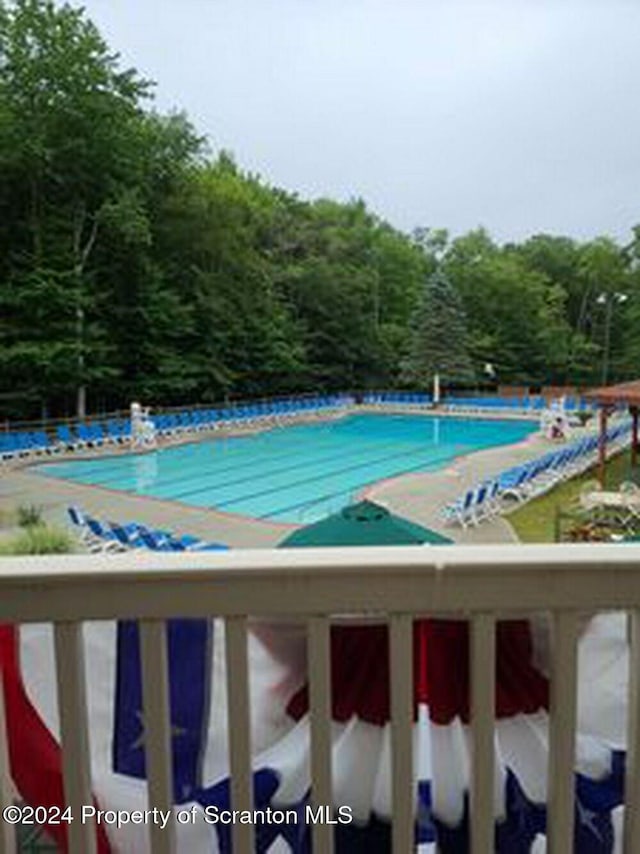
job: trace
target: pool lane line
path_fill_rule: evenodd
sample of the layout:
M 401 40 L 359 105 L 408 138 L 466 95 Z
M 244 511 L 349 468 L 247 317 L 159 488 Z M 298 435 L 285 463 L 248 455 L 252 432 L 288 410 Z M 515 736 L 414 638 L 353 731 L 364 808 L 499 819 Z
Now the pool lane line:
M 301 502 L 255 517 L 263 521 L 282 521 L 273 519 L 274 516 L 286 513 L 305 507 L 309 505 L 313 506 L 327 500 L 338 497 L 343 494 L 350 494 L 351 489 L 329 493 L 311 501 Z M 431 467 L 422 464 L 401 470 L 396 476 L 406 475 L 413 472 L 426 471 L 431 471 Z M 373 484 L 378 483 L 380 479 L 375 479 L 362 483 L 358 488 L 359 491 L 372 486 Z M 436 467 L 439 460 L 435 460 L 434 464 Z
M 49 476 L 89 485 L 97 483 L 107 486 L 117 482 L 123 475 L 119 474 L 96 481 L 94 476 L 102 470 L 109 472 L 113 471 L 114 465 L 92 459 L 85 460 L 69 460 L 61 463 L 47 464 L 47 470 L 43 468 L 37 469 L 38 473 Z M 126 456 L 115 456 L 108 458 L 122 463 L 125 470 L 124 474 L 135 476 L 135 458 L 141 458 L 182 449 L 187 443 L 182 443 L 142 454 L 130 454 Z M 91 475 L 92 480 L 86 480 L 69 475 L 59 474 L 49 470 L 49 466 L 79 465 L 83 467 L 78 469 L 82 476 Z M 178 478 L 166 475 L 161 480 L 157 480 L 156 484 L 161 485 L 195 479 L 201 477 L 201 471 Z M 255 466 L 256 460 L 242 461 L 235 464 L 216 469 L 216 473 L 235 471 Z M 291 456 L 291 447 L 286 450 L 270 456 L 269 460 L 284 458 Z M 201 442 L 192 442 L 188 443 L 205 449 L 208 444 L 221 441 L 220 439 L 208 439 Z M 87 470 L 93 461 L 100 463 L 97 469 Z M 323 435 L 323 445 L 327 444 L 332 441 L 330 437 Z M 309 440 L 300 438 L 295 444 L 304 445 Z M 252 439 L 258 440 L 258 435 L 234 438 Z M 294 425 L 299 428 L 317 425 Z M 133 492 L 132 488 L 120 491 Z M 224 451 L 219 454 L 220 456 L 228 452 Z M 282 429 L 295 429 L 291 427 Z M 121 471 L 119 465 L 117 471 Z M 264 431 L 270 433 L 274 431 Z
M 367 459 L 357 465 L 334 469 L 324 470 L 321 475 L 311 479 L 307 477 L 301 480 L 295 480 L 254 493 L 220 500 L 213 504 L 207 505 L 196 504 L 191 506 L 209 506 L 221 508 L 243 502 L 247 498 L 254 498 L 285 491 L 305 483 L 321 480 L 369 465 L 381 464 L 391 460 L 420 453 L 424 443 L 411 443 L 403 442 L 405 449 L 395 454 Z M 259 468 L 254 460 L 242 464 L 242 468 L 253 467 L 252 475 L 242 478 L 237 478 L 220 483 L 216 483 L 213 490 L 214 494 L 220 490 L 231 488 L 253 481 L 260 475 L 266 477 L 300 469 L 311 468 L 324 464 L 327 459 L 327 444 L 323 442 L 321 455 L 279 468 L 272 468 L 273 457 L 264 461 L 263 468 L 256 473 Z M 159 498 L 178 501 L 212 491 L 210 485 L 219 475 L 219 469 L 204 478 L 206 485 L 202 487 L 203 479 L 201 474 L 189 475 L 188 480 L 199 479 L 199 488 L 177 493 L 173 492 L 169 495 L 160 495 L 156 492 L 139 492 L 133 489 L 123 489 L 119 491 L 137 495 L 154 495 Z M 339 454 L 329 454 L 329 462 L 346 458 L 352 459 L 362 457 L 362 453 L 355 453 L 351 447 Z M 366 454 L 401 444 L 396 440 L 382 444 L 372 442 L 364 452 Z M 463 446 L 470 452 L 478 450 L 478 446 Z M 278 458 L 290 456 L 290 451 L 277 454 Z M 157 480 L 149 487 L 155 490 L 158 485 Z M 230 470 L 238 470 L 241 466 L 231 466 Z M 442 460 L 442 455 L 437 455 L 436 460 Z M 481 447 L 492 447 L 493 445 L 481 445 Z M 388 417 L 381 415 L 381 421 Z M 403 420 L 401 415 L 395 420 Z M 498 446 L 504 442 L 497 442 Z M 425 449 L 424 453 L 430 452 Z
M 453 457 L 444 454 L 430 461 L 402 469 L 391 476 L 373 479 L 357 485 L 356 490 L 361 491 L 377 483 L 414 472 L 433 470 L 434 465 L 438 471 L 438 464 L 444 461 L 452 460 L 495 447 L 499 447 L 501 443 L 491 446 L 469 446 L 462 444 L 457 445 L 458 451 Z M 303 501 L 273 510 L 265 514 L 260 514 L 257 518 L 264 520 L 272 519 L 273 517 L 311 504 L 320 503 L 325 496 Z M 327 493 L 326 500 L 330 499 L 351 491 L 350 489 Z M 231 503 L 240 507 L 245 500 L 245 496 L 234 501 L 226 502 L 218 506 L 225 506 Z M 349 469 L 331 473 L 337 475 Z M 323 478 L 315 478 L 308 481 L 320 480 Z M 276 489 L 269 492 L 283 491 L 281 489 Z M 246 499 L 249 499 L 257 496 L 251 496 Z
M 34 471 L 45 476 L 51 476 L 89 485 L 96 483 L 95 478 L 102 471 L 110 473 L 124 469 L 126 474 L 131 473 L 136 459 L 154 458 L 158 461 L 168 453 L 178 451 L 190 446 L 196 449 L 205 448 L 209 445 L 232 442 L 232 447 L 224 450 L 223 454 L 244 453 L 246 440 L 260 441 L 281 438 L 283 429 L 288 431 L 290 440 L 293 433 L 319 427 L 331 431 L 362 419 L 374 419 L 380 423 L 392 421 L 397 422 L 435 420 L 430 414 L 396 413 L 361 413 L 355 412 L 337 419 L 329 419 L 317 422 L 282 425 L 243 435 L 226 435 L 214 434 L 188 436 L 188 440 L 153 449 L 141 449 L 134 453 L 130 449 L 122 448 L 123 452 L 78 459 L 69 458 L 58 462 L 39 463 L 33 466 Z M 91 480 L 58 473 L 57 468 L 75 466 L 81 475 L 92 475 Z M 255 465 L 255 460 L 222 467 L 217 473 L 238 470 Z M 97 481 L 106 486 L 118 481 L 119 474 Z M 156 481 L 159 485 L 176 482 L 173 477 L 166 477 Z M 308 436 L 298 436 L 295 445 L 308 443 Z M 291 448 L 277 454 L 277 458 L 290 456 Z M 200 473 L 177 479 L 178 482 L 199 477 Z M 321 436 L 323 444 L 331 442 L 332 436 Z
M 414 451 L 393 455 L 389 455 L 374 461 L 370 460 L 355 465 L 340 469 L 314 477 L 288 483 L 286 486 L 263 490 L 231 500 L 209 505 L 213 507 L 222 507 L 233 505 L 282 492 L 302 484 L 318 482 L 329 477 L 336 477 L 342 475 L 346 472 L 353 471 L 371 466 L 378 463 L 385 463 L 393 459 L 409 456 L 417 456 Z M 427 460 L 423 460 L 418 465 L 402 470 L 407 471 L 417 470 L 432 463 L 437 464 L 451 458 L 450 452 Z M 262 514 L 257 518 L 266 518 L 274 512 L 280 511 L 270 511 L 270 514 Z M 291 506 L 302 506 L 310 500 Z M 375 482 L 379 478 L 368 482 Z
M 271 486 L 253 493 L 245 494 L 231 498 L 225 498 L 218 501 L 217 505 L 209 505 L 222 507 L 249 499 L 253 499 L 272 494 L 285 491 L 309 483 L 313 483 L 342 475 L 346 473 L 373 466 L 387 463 L 392 460 L 408 457 L 420 456 L 433 452 L 423 449 L 420 454 L 420 446 L 414 446 L 393 454 L 387 454 L 373 458 L 369 456 L 352 465 L 335 468 L 326 468 L 320 473 L 312 477 L 306 476 L 300 479 L 289 480 L 285 483 Z M 305 462 L 290 468 L 294 471 L 305 470 Z M 203 488 L 189 493 L 189 495 L 196 495 L 202 492 L 212 491 L 208 488 Z M 363 456 L 351 453 L 340 456 L 352 459 Z M 448 458 L 448 455 L 438 455 L 436 459 Z M 314 467 L 321 465 L 323 461 L 317 461 Z M 237 483 L 230 483 L 228 487 L 234 487 Z M 337 457 L 332 457 L 329 462 L 333 461 Z M 185 497 L 184 493 L 181 497 Z
M 332 460 L 360 456 L 362 452 L 354 452 L 353 448 L 346 449 L 338 453 L 332 453 L 333 441 L 330 437 L 323 436 L 321 443 L 314 441 L 312 449 L 319 452 L 289 466 L 282 467 L 274 464 L 280 460 L 290 458 L 296 451 L 299 445 L 307 445 L 309 441 L 308 437 L 303 441 L 297 442 L 295 447 L 264 456 L 259 463 L 256 459 L 243 461 L 233 465 L 214 468 L 204 476 L 201 469 L 192 473 L 177 478 L 165 472 L 164 477 L 154 478 L 151 488 L 166 487 L 197 481 L 200 488 L 170 494 L 162 497 L 179 499 L 207 491 L 210 486 L 201 486 L 202 483 L 215 483 L 216 488 L 232 487 L 238 484 L 254 481 L 257 476 L 267 476 L 297 469 L 306 466 L 322 465 L 327 459 Z M 96 481 L 93 477 L 89 480 L 83 480 L 88 472 L 82 471 L 82 478 L 69 476 L 64 479 L 80 483 L 92 484 L 96 482 L 106 486 L 117 484 L 124 479 L 136 481 L 136 471 L 129 467 L 124 477 L 122 473 Z M 409 443 L 396 440 L 382 443 L 367 438 L 368 452 Z M 252 472 L 246 477 L 216 482 L 222 472 L 239 472 L 249 468 Z M 138 492 L 133 486 L 117 487 L 122 491 L 131 494 L 147 494 Z M 199 461 L 191 458 L 184 464 L 197 462 L 210 463 L 211 459 Z M 417 446 L 413 442 L 410 447 Z
M 62 461 L 31 463 L 33 470 L 44 475 L 50 475 L 50 470 L 68 465 L 81 466 L 84 471 L 90 469 L 93 473 L 112 469 L 117 462 L 130 468 L 132 460 L 178 450 L 191 446 L 198 447 L 211 443 L 228 442 L 239 443 L 243 440 L 260 438 L 280 435 L 280 431 L 285 427 L 293 431 L 297 429 L 313 426 L 329 426 L 344 419 L 338 418 L 314 422 L 306 422 L 279 426 L 273 425 L 264 425 L 264 429 L 260 429 L 247 433 L 222 433 L 210 430 L 186 436 L 182 433 L 176 437 L 160 437 L 168 440 L 178 439 L 172 443 L 153 448 L 140 448 L 134 452 L 131 447 L 121 446 L 121 453 L 100 453 L 108 449 L 104 445 L 93 448 L 94 454 L 84 458 L 68 457 Z
M 254 479 L 257 464 L 255 459 L 251 460 L 238 459 L 235 463 L 217 468 L 206 476 L 212 480 L 224 473 L 241 471 L 245 469 L 251 469 L 251 476 L 247 477 L 246 482 Z M 195 480 L 202 481 L 202 470 L 179 477 L 166 473 L 155 478 L 153 487 L 171 486 Z M 114 465 L 107 466 L 103 464 L 90 470 L 83 464 L 82 469 L 79 469 L 80 477 L 66 476 L 66 479 L 89 484 L 96 482 L 95 477 L 101 469 L 109 472 L 113 471 Z M 132 456 L 117 461 L 124 463 L 125 473 L 117 473 L 112 477 L 103 478 L 97 482 L 107 486 L 118 483 L 123 478 L 123 474 L 135 480 L 135 472 L 132 468 Z M 265 474 L 271 474 L 271 462 L 290 457 L 293 449 L 290 447 L 285 450 L 267 456 L 262 463 L 266 468 Z M 330 450 L 334 439 L 331 435 L 321 435 L 318 443 L 318 437 L 313 438 L 314 451 L 320 444 L 320 450 Z M 316 427 L 317 425 L 302 424 L 283 428 L 291 432 Z M 396 422 L 406 420 L 408 416 L 390 416 L 380 415 L 379 422 L 392 420 Z M 294 446 L 306 446 L 309 442 L 309 437 L 306 435 L 297 437 Z M 371 415 L 354 415 L 340 420 L 339 426 L 343 426 L 349 419 L 353 420 L 365 417 L 371 419 Z M 281 437 L 283 433 L 274 431 L 268 431 L 257 436 L 247 437 L 259 441 L 259 436 L 264 435 Z M 234 479 L 223 482 L 218 486 L 231 486 L 244 481 Z M 400 442 L 396 440 L 377 445 L 378 448 L 389 447 Z M 334 455 L 334 458 L 339 458 L 353 454 L 353 449 Z M 176 494 L 178 498 L 198 493 L 196 491 L 185 491 Z M 315 464 L 312 456 L 304 462 L 291 467 L 292 470 L 299 465 Z M 121 490 L 137 494 L 135 487 L 126 487 Z M 322 453 L 315 458 L 316 463 L 321 463 L 323 459 Z M 182 447 L 179 445 L 160 450 L 169 451 Z M 329 429 L 335 426 L 336 422 L 325 422 Z M 83 480 L 84 476 L 92 475 L 90 480 Z M 208 442 L 202 442 L 200 447 L 205 448 Z M 225 455 L 225 451 L 215 455 L 215 457 Z M 245 451 L 245 447 L 238 449 L 240 453 Z M 376 440 L 367 438 L 374 445 Z M 263 452 L 269 449 L 263 446 Z M 122 470 L 118 465 L 117 472 Z M 157 460 L 161 466 L 161 460 Z M 220 441 L 215 439 L 211 442 Z M 194 459 L 187 462 L 194 462 Z
M 393 454 L 366 460 L 362 463 L 352 466 L 325 471 L 317 477 L 312 479 L 306 478 L 301 481 L 295 481 L 245 496 L 240 496 L 211 505 L 201 505 L 179 501 L 182 498 L 208 491 L 208 488 L 193 490 L 173 496 L 164 496 L 146 492 L 138 492 L 131 490 L 116 489 L 113 491 L 131 495 L 148 497 L 166 501 L 173 501 L 181 503 L 188 507 L 203 508 L 209 506 L 224 512 L 222 508 L 232 505 L 242 504 L 245 500 L 286 491 L 307 482 L 312 482 L 338 476 L 349 471 L 354 471 L 365 466 L 381 464 L 400 457 L 412 455 L 423 446 L 416 443 L 397 454 Z M 421 463 L 419 465 L 399 470 L 394 476 L 400 476 L 404 473 L 422 469 L 425 465 L 429 467 L 432 461 L 436 464 L 442 461 L 443 455 L 439 455 Z M 292 466 L 276 470 L 275 475 L 287 470 L 295 470 L 305 466 L 310 467 L 310 460 L 305 460 Z M 379 415 L 380 423 L 391 418 L 396 422 L 406 420 L 407 416 L 400 415 L 395 416 Z M 232 487 L 247 480 L 255 480 L 255 470 L 252 477 L 228 482 L 221 486 Z M 382 447 L 390 447 L 398 444 L 397 440 L 383 445 L 373 445 L 366 451 L 378 450 Z M 344 457 L 354 457 L 353 450 L 349 449 L 342 454 L 332 456 L 332 460 Z M 355 485 L 355 488 L 361 489 L 373 483 L 380 482 L 380 477 L 376 479 Z M 282 511 L 278 510 L 253 518 L 260 519 L 266 519 L 281 512 L 286 512 L 287 508 Z M 85 483 L 76 479 L 68 478 L 69 482 L 74 482 L 84 486 L 95 486 L 95 483 Z M 480 449 L 488 449 L 505 443 L 501 441 L 484 445 Z M 311 466 L 321 465 L 323 461 L 323 456 L 312 461 Z M 316 425 L 300 424 L 293 427 L 300 430 Z M 480 448 L 472 446 L 464 449 L 471 454 Z M 255 460 L 242 464 L 243 468 L 247 466 L 255 466 Z M 294 507 L 305 506 L 309 500 L 292 505 Z M 343 494 L 344 490 L 334 493 L 328 493 L 328 497 Z M 309 499 L 313 502 L 318 502 L 322 500 L 322 496 L 318 498 Z M 290 450 L 277 456 L 290 456 Z M 97 484 L 109 489 L 107 483 Z M 238 466 L 232 466 L 230 470 L 237 470 Z M 340 425 L 344 424 L 346 419 L 341 419 Z M 335 422 L 327 422 L 331 427 Z M 214 472 L 210 477 L 214 477 L 218 474 Z M 273 431 L 269 431 L 269 435 L 273 435 Z M 326 449 L 323 442 L 323 451 Z M 246 438 L 256 438 L 254 437 L 242 437 Z M 241 515 L 237 513 L 232 515 Z M 494 421 L 491 426 L 495 425 Z M 445 457 L 450 458 L 447 454 Z
M 315 465 L 322 464 L 326 459 L 352 455 L 354 450 L 347 450 L 339 455 L 331 454 L 332 447 L 328 442 L 324 442 L 319 449 L 323 452 L 302 462 L 296 463 L 289 467 L 278 466 L 280 460 L 290 458 L 295 451 L 290 448 L 285 451 L 263 457 L 260 463 L 256 459 L 244 461 L 237 465 L 214 468 L 203 476 L 202 468 L 182 477 L 174 477 L 165 472 L 164 477 L 153 479 L 153 488 L 168 487 L 193 481 L 203 484 L 203 480 L 215 482 L 222 472 L 240 472 L 251 468 L 251 474 L 246 477 L 236 478 L 218 483 L 218 487 L 225 487 L 255 480 L 258 475 L 268 475 L 310 464 Z M 136 480 L 136 473 L 132 468 L 124 473 L 97 481 L 93 478 L 88 480 L 67 476 L 62 478 L 73 482 L 90 484 L 97 483 L 107 486 L 112 485 L 124 492 L 138 494 L 133 486 L 122 487 L 116 486 L 122 480 Z M 205 491 L 208 487 L 202 489 L 182 491 L 165 497 L 179 498 Z M 392 442 L 379 447 L 386 447 L 399 444 Z M 211 463 L 211 460 L 200 460 L 201 464 Z M 184 461 L 192 463 L 197 460 Z M 316 444 L 314 450 L 318 449 Z
M 316 423 L 289 424 L 279 428 L 272 427 L 249 435 L 202 438 L 190 437 L 190 442 L 183 442 L 151 451 L 110 455 L 105 465 L 105 459 L 69 460 L 57 463 L 48 463 L 33 468 L 37 473 L 87 485 L 99 484 L 108 487 L 116 484 L 116 488 L 128 494 L 141 495 L 150 494 L 136 490 L 135 460 L 153 457 L 162 468 L 162 459 L 167 452 L 177 451 L 190 444 L 199 450 L 215 443 L 233 441 L 233 446 L 220 454 L 244 453 L 246 446 L 241 440 L 252 439 L 259 442 L 264 438 L 268 443 L 270 439 L 282 437 L 282 430 L 287 430 L 291 434 L 317 427 L 325 427 L 331 431 L 362 419 L 374 419 L 381 424 L 386 421 L 400 422 L 434 420 L 433 416 L 396 413 L 354 413 L 339 419 L 332 419 Z M 252 469 L 252 475 L 244 480 L 228 480 L 218 485 L 224 487 L 254 480 L 256 461 L 239 459 L 233 464 L 218 468 L 207 477 L 213 479 L 224 473 L 241 471 L 248 468 Z M 171 474 L 157 476 L 153 482 L 153 488 L 185 483 L 194 480 L 202 481 L 201 470 L 176 478 Z M 265 476 L 272 473 L 271 462 L 291 456 L 291 447 L 286 450 L 270 455 L 263 463 L 266 467 Z M 68 465 L 78 467 L 78 476 L 57 473 L 56 468 Z M 177 499 L 207 490 L 203 489 L 182 491 L 176 495 Z M 320 464 L 324 458 L 320 457 L 308 459 L 299 465 Z M 111 474 L 116 469 L 116 475 L 96 480 L 102 470 Z M 321 436 L 323 450 L 332 440 L 331 436 Z M 308 436 L 300 436 L 294 445 L 304 445 L 308 440 Z M 133 481 L 132 485 L 124 487 L 118 486 L 119 481 L 124 479 Z M 333 459 L 351 455 L 352 450 L 335 456 Z M 495 420 L 485 420 L 485 424 L 495 427 Z M 388 447 L 399 442 L 395 441 L 377 447 Z M 173 495 L 159 496 L 172 500 Z M 484 420 L 475 418 L 474 423 Z
M 333 462 L 337 460 L 359 458 L 373 450 L 377 451 L 398 446 L 398 441 L 393 441 L 382 444 L 373 444 L 366 450 L 356 451 L 352 448 L 343 450 L 339 453 L 332 453 L 330 447 L 323 445 L 321 454 L 297 461 L 287 466 L 272 466 L 273 458 L 264 461 L 264 466 L 258 466 L 253 460 L 253 470 L 249 475 L 224 481 L 217 482 L 219 470 L 203 476 L 189 476 L 189 480 L 199 478 L 198 489 L 176 493 L 177 497 L 182 498 L 208 491 L 210 486 L 202 486 L 203 483 L 213 483 L 216 491 L 252 482 L 258 479 L 303 469 L 307 469 Z M 292 451 L 277 457 L 290 458 Z M 411 453 L 418 447 L 422 447 L 422 445 L 411 445 Z
M 195 505 L 180 501 L 175 501 L 148 494 L 137 494 L 125 492 L 121 490 L 99 484 L 86 484 L 68 480 L 63 481 L 73 489 L 96 491 L 98 495 L 103 491 L 109 496 L 120 499 L 124 498 L 142 502 L 149 501 L 156 502 L 167 510 L 172 510 L 171 505 L 180 510 L 184 510 L 190 513 L 199 513 L 203 514 L 212 513 L 224 517 L 234 524 L 239 524 L 249 522 L 264 525 L 284 528 L 290 530 L 299 528 L 300 524 L 281 521 L 269 521 L 253 516 L 233 512 L 203 505 Z M 70 499 L 61 498 L 54 503 L 58 506 L 68 506 Z M 104 519 L 108 518 L 102 510 L 95 512 Z M 83 501 L 83 496 L 79 495 L 75 500 L 79 502 Z M 220 538 L 224 538 L 224 534 L 220 534 Z M 189 524 L 187 519 L 184 524 Z M 149 523 L 150 526 L 157 523 Z
M 276 460 L 290 457 L 292 453 L 291 449 L 264 459 L 261 464 L 253 460 L 234 466 L 218 468 L 205 475 L 198 472 L 177 478 L 156 479 L 153 484 L 154 489 L 165 485 L 170 486 L 194 480 L 198 480 L 198 488 L 179 492 L 166 497 L 187 498 L 210 490 L 209 483 L 215 483 L 215 491 L 254 481 L 259 476 L 266 477 L 306 467 L 310 468 L 323 464 L 328 456 L 330 461 L 361 456 L 363 452 L 357 452 L 350 448 L 334 454 L 324 454 L 325 451 L 331 452 L 331 448 L 326 442 L 321 445 L 321 453 L 304 459 L 289 466 L 274 468 L 271 464 Z M 369 446 L 365 453 L 403 445 L 408 449 L 407 454 L 424 446 L 424 438 L 417 442 L 413 436 L 411 443 L 396 438 L 392 441 L 382 443 L 366 439 Z M 251 474 L 246 477 L 216 482 L 220 474 L 226 471 L 236 472 L 251 467 Z M 474 445 L 469 445 L 470 453 L 478 448 Z M 495 445 L 481 445 L 489 448 Z M 380 416 L 385 419 L 390 416 Z
M 319 475 L 311 478 L 307 477 L 246 495 L 239 496 L 215 502 L 207 506 L 218 507 L 225 507 L 231 505 L 236 505 L 245 501 L 285 491 L 291 488 L 307 483 L 312 483 L 371 465 L 375 465 L 408 456 L 421 456 L 419 450 L 423 445 L 414 444 L 409 448 L 398 453 L 370 459 L 352 466 L 326 471 Z M 459 452 L 452 454 L 439 454 L 434 459 L 438 462 L 459 457 L 461 452 L 471 453 L 505 444 L 498 441 L 489 445 L 468 445 L 462 442 L 449 444 L 449 448 L 457 448 Z M 180 494 L 180 498 L 185 498 L 209 491 L 208 486 L 203 488 Z M 295 470 L 305 466 L 309 467 L 308 461 L 306 461 L 280 470 L 282 471 Z M 353 451 L 332 458 L 354 457 Z M 225 487 L 232 487 L 239 483 L 244 483 L 244 480 L 224 484 Z M 396 445 L 397 442 L 388 443 L 385 447 Z M 314 464 L 319 465 L 323 461 L 319 461 Z M 245 480 L 253 480 L 256 478 L 249 478 Z M 430 453 L 427 449 L 423 453 Z

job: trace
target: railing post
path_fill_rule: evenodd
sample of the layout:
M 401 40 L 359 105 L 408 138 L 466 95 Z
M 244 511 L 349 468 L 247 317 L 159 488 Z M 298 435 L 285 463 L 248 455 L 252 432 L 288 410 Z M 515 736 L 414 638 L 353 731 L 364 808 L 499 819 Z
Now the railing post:
M 578 617 L 574 612 L 563 611 L 554 613 L 552 637 L 551 689 L 549 731 L 549 749 L 547 815 L 547 851 L 551 854 L 566 854 L 573 851 L 575 773 L 575 738 L 577 695 L 577 651 Z
M 247 620 L 245 616 L 232 616 L 225 619 L 226 672 L 227 678 L 229 750 L 231 782 L 231 806 L 233 810 L 249 811 L 253 809 L 251 751 L 250 702 L 248 671 Z M 253 833 L 251 825 L 237 822 L 232 825 L 233 854 L 250 854 L 253 850 Z
M 94 819 L 79 820 L 83 806 L 92 804 L 90 753 L 88 729 L 85 676 L 84 651 L 81 622 L 61 622 L 54 625 L 55 654 L 58 691 L 58 700 L 65 802 L 74 815 L 74 821 L 68 825 L 69 851 L 90 854 L 96 851 L 96 832 Z
M 142 672 L 142 685 L 145 759 L 147 771 L 149 807 L 171 812 L 171 820 L 164 830 L 160 823 L 152 822 L 149 828 L 152 854 L 171 854 L 175 849 L 175 822 L 173 818 L 173 781 L 167 638 L 167 623 L 162 620 L 142 620 L 139 625 Z
M 314 808 L 323 807 L 333 807 L 331 748 L 331 693 L 330 670 L 330 625 L 327 617 L 314 617 L 309 620 L 308 630 L 309 705 L 311 729 L 311 794 Z M 313 825 L 313 842 L 314 850 L 327 854 L 333 854 L 333 826 L 320 821 Z
M 471 854 L 494 854 L 494 816 L 495 768 L 494 724 L 495 704 L 495 619 L 490 614 L 481 614 L 474 617 L 471 623 L 471 653 L 470 657 L 472 762 L 470 795 L 471 811 Z
M 408 854 L 415 850 L 414 837 L 414 809 L 416 797 L 413 775 L 413 622 L 410 615 L 391 615 L 389 622 L 390 646 L 391 717 L 392 773 L 392 854 Z

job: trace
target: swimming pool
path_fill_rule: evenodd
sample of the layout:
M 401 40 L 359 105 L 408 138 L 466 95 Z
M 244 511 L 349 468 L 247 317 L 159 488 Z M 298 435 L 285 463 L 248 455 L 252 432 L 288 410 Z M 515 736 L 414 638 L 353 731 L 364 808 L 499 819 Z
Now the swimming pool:
M 394 475 L 442 468 L 456 457 L 478 450 L 519 441 L 539 427 L 536 422 L 380 414 L 352 415 L 321 423 L 273 428 L 250 436 L 219 438 L 161 449 L 155 452 L 41 465 L 36 468 L 43 474 L 79 482 L 273 521 L 307 524 L 347 504 L 363 487 Z

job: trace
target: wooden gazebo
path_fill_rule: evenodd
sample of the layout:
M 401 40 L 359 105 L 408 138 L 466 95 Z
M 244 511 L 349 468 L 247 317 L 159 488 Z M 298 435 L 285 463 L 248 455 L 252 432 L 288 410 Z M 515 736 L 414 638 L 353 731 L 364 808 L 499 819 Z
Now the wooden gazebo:
M 640 380 L 602 387 L 590 391 L 585 394 L 586 398 L 594 400 L 599 408 L 599 423 L 600 427 L 599 444 L 599 481 L 604 486 L 604 480 L 606 457 L 606 438 L 607 424 L 609 416 L 614 409 L 622 405 L 627 406 L 632 417 L 631 465 L 635 466 L 637 462 L 638 450 L 638 411 L 640 407 Z

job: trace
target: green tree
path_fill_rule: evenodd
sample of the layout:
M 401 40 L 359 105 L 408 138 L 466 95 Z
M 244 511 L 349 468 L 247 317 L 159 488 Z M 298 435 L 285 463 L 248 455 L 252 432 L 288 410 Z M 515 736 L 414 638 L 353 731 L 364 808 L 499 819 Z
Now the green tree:
M 460 294 L 468 317 L 469 333 L 469 348 L 474 364 L 489 362 L 494 365 L 499 381 L 510 383 L 539 384 L 570 382 L 572 357 L 580 342 L 567 320 L 568 293 L 565 287 L 536 261 L 541 253 L 539 244 L 535 246 L 536 254 L 528 243 L 523 247 L 512 245 L 500 247 L 493 243 L 484 231 L 478 230 L 453 241 L 443 260 L 443 267 Z
M 411 340 L 409 353 L 402 366 L 404 379 L 421 387 L 429 386 L 437 374 L 444 382 L 468 382 L 473 379 L 474 373 L 467 346 L 467 334 L 465 314 L 459 297 L 449 281 L 441 272 L 436 272 L 427 280 L 422 296 L 411 320 Z
M 149 244 L 150 234 L 144 188 L 158 145 L 157 124 L 142 111 L 141 103 L 149 94 L 150 85 L 133 70 L 123 70 L 83 11 L 44 0 L 19 0 L 4 9 L 0 24 L 0 164 L 2 168 L 2 207 L 11 210 L 10 226 L 1 234 L 7 259 L 0 295 L 0 307 L 10 316 L 2 328 L 2 375 L 10 387 L 21 375 L 43 397 L 76 386 L 79 412 L 84 410 L 86 384 L 99 387 L 117 374 L 110 364 L 109 336 L 99 312 L 102 286 L 96 258 L 100 246 L 112 242 Z M 37 326 L 31 322 L 35 314 L 40 318 Z

